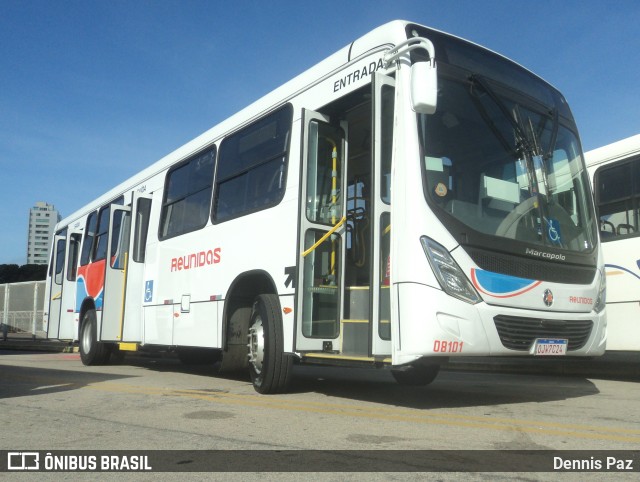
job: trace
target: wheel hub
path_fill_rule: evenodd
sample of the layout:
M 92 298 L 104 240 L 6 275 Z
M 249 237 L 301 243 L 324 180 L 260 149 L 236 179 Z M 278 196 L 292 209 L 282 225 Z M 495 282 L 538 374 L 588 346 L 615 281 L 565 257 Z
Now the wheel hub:
M 253 367 L 256 373 L 260 374 L 263 366 L 264 352 L 264 333 L 262 319 L 258 316 L 252 326 L 250 327 L 248 337 L 249 341 L 248 346 L 248 354 L 249 362 Z
M 84 353 L 88 353 L 91 349 L 92 343 L 92 338 L 91 327 L 89 323 L 85 323 L 83 327 L 82 332 L 81 342 Z

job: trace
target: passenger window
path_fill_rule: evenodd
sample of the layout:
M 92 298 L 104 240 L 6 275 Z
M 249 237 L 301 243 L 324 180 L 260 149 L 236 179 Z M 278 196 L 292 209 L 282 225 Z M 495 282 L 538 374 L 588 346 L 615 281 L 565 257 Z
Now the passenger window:
M 107 253 L 108 233 L 109 228 L 110 208 L 112 204 L 122 205 L 124 202 L 124 198 L 120 197 L 109 204 L 101 208 L 99 212 L 97 232 L 95 238 L 95 252 L 92 261 L 98 261 L 106 258 Z M 118 243 L 118 235 L 116 235 L 113 242 L 116 244 Z
M 167 175 L 161 215 L 160 231 L 159 236 L 161 240 L 197 230 L 205 226 L 209 216 L 214 166 L 217 147 L 213 147 L 193 157 L 187 161 L 171 169 Z
M 224 139 L 221 145 L 217 172 L 213 218 L 214 222 L 220 222 L 273 206 L 279 203 L 284 193 L 286 177 L 286 168 L 292 119 L 292 107 L 288 105 L 257 121 L 248 127 Z

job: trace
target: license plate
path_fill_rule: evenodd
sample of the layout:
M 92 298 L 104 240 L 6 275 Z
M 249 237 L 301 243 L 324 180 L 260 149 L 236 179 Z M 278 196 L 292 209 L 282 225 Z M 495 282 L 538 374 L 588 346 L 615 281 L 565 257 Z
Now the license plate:
M 557 356 L 566 355 L 567 351 L 568 341 L 567 339 L 536 339 L 533 348 L 533 355 L 538 356 Z

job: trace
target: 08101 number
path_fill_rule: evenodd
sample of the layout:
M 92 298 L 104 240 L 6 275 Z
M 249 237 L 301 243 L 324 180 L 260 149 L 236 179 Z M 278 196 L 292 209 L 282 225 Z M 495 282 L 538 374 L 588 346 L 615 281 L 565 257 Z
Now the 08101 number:
M 433 351 L 437 353 L 457 353 L 462 352 L 463 348 L 463 342 L 455 341 L 438 340 L 434 340 Z

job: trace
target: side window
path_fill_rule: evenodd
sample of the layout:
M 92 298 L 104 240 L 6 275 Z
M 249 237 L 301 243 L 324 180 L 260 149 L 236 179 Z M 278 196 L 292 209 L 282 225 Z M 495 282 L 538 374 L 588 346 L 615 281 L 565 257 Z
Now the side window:
M 213 147 L 172 168 L 167 174 L 161 214 L 160 228 L 159 239 L 166 239 L 196 230 L 204 227 L 209 217 L 213 176 L 216 149 L 214 145 Z
M 124 198 L 120 197 L 109 204 L 101 208 L 99 212 L 96 236 L 95 245 L 95 250 L 92 261 L 98 261 L 106 258 L 107 253 L 108 233 L 109 225 L 110 205 L 115 204 L 122 205 L 124 202 Z M 112 242 L 116 245 L 118 244 L 119 232 L 119 225 L 114 226 L 114 231 L 117 233 Z
M 92 212 L 87 219 L 84 235 L 84 239 L 82 247 L 81 259 L 80 264 L 83 266 L 89 263 L 91 258 L 91 253 L 97 225 L 97 212 Z
M 287 162 L 293 110 L 291 105 L 287 105 L 282 108 L 255 122 L 251 125 L 223 140 L 221 144 L 215 186 L 215 199 L 213 213 L 213 222 L 220 222 L 273 206 L 279 203 L 284 194 Z
M 624 161 L 611 165 L 602 167 L 596 171 L 594 182 L 595 197 L 598 211 L 600 231 L 602 241 L 606 241 L 620 237 L 638 236 L 638 232 L 640 212 L 640 159 L 629 161 Z

